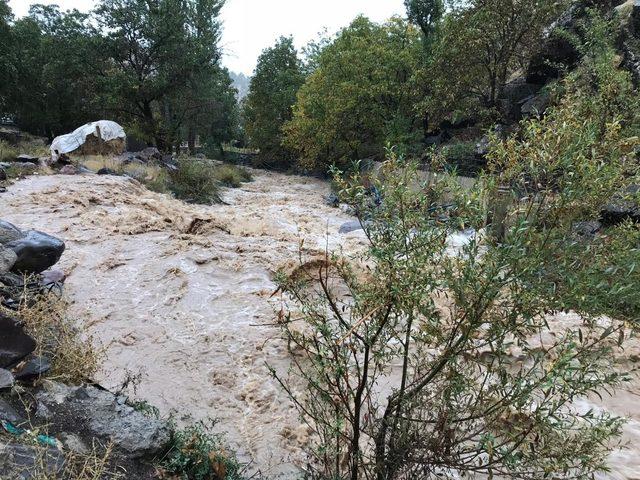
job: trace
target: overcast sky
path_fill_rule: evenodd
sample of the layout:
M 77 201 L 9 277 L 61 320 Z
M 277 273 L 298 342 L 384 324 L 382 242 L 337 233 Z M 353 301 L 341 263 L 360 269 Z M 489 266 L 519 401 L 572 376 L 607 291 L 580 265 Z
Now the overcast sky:
M 376 21 L 383 21 L 395 14 L 404 14 L 403 0 L 228 0 L 223 10 L 224 33 L 222 43 L 225 53 L 224 63 L 230 70 L 247 74 L 252 74 L 258 56 L 265 47 L 272 45 L 280 35 L 293 35 L 299 48 L 316 37 L 325 27 L 331 33 L 348 24 L 357 15 L 361 13 Z M 84 11 L 91 9 L 95 4 L 96 0 L 8 0 L 17 17 L 26 14 L 31 3 L 58 4 L 63 10 L 74 8 Z

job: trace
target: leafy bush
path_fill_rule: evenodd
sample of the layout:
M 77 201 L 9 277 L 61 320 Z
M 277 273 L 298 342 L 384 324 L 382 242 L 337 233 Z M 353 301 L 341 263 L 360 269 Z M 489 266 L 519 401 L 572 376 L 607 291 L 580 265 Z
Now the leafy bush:
M 577 221 L 598 217 L 602 204 L 640 178 L 633 156 L 640 144 L 638 96 L 627 74 L 616 70 L 614 54 L 605 41 L 591 43 L 593 55 L 565 84 L 565 98 L 544 118 L 524 122 L 521 133 L 504 141 L 494 138 L 490 154 L 493 169 L 468 190 L 446 172 L 419 184 L 416 166 L 390 153 L 378 177 L 371 180 L 382 201 L 373 205 L 360 177 L 337 174 L 342 198 L 350 203 L 365 225 L 369 247 L 362 256 L 347 260 L 335 256 L 308 271 L 305 283 L 283 281 L 280 286 L 287 294 L 280 324 L 284 335 L 297 354 L 288 377 L 272 371 L 314 434 L 308 448 L 312 478 L 357 480 L 361 478 L 404 479 L 476 474 L 512 478 L 586 478 L 607 468 L 606 456 L 621 432 L 622 420 L 605 411 L 579 411 L 573 403 L 576 398 L 613 389 L 630 379 L 616 362 L 627 334 L 627 323 L 637 323 L 640 279 L 634 267 L 640 260 L 637 244 L 639 225 L 625 225 L 611 232 L 618 240 L 602 234 L 586 242 L 575 238 L 570 230 Z M 547 315 L 569 310 L 577 313 L 574 324 L 553 324 Z M 506 214 L 499 218 L 492 215 L 493 198 L 500 198 Z M 454 250 L 450 241 L 466 230 L 468 240 Z
M 215 171 L 216 171 L 215 175 L 217 180 L 224 186 L 232 188 L 238 188 L 243 183 L 249 182 L 253 180 L 251 173 L 247 169 L 233 165 L 227 164 L 223 164 L 216 167 Z
M 220 202 L 219 190 L 219 186 L 216 175 L 216 167 L 209 162 L 190 158 L 180 159 L 178 170 L 169 173 L 168 189 L 178 198 L 190 203 L 209 204 Z
M 240 465 L 234 456 L 227 453 L 222 443 L 221 437 L 210 432 L 212 425 L 208 426 L 201 422 L 181 430 L 174 431 L 171 448 L 160 465 L 166 472 L 174 475 L 178 478 L 186 480 L 238 480 L 242 478 Z

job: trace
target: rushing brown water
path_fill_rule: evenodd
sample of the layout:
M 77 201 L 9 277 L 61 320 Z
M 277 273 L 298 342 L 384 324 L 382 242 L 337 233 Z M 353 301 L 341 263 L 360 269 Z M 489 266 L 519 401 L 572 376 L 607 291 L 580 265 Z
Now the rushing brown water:
M 105 366 L 98 379 L 106 388 L 118 389 L 128 376 L 141 374 L 135 395 L 131 387 L 128 392 L 159 407 L 163 415 L 174 411 L 179 421 L 214 418 L 241 459 L 268 478 L 298 478 L 294 463 L 302 459 L 301 447 L 309 434 L 298 421 L 297 414 L 268 373 L 267 363 L 283 371 L 288 367 L 288 352 L 274 325 L 273 271 L 297 261 L 302 242 L 305 256 L 339 248 L 351 253 L 364 247 L 363 232 L 337 233 L 341 224 L 352 219 L 339 210 L 325 206 L 323 197 L 328 193 L 328 184 L 314 179 L 254 171 L 255 181 L 223 194 L 228 205 L 192 206 L 149 191 L 135 182 L 121 177 L 79 176 L 34 176 L 15 184 L 0 199 L 0 217 L 26 228 L 38 228 L 65 239 L 68 247 L 59 266 L 68 274 L 67 291 L 76 312 L 86 318 L 96 339 L 106 347 Z M 630 419 L 624 431 L 628 447 L 611 454 L 611 473 L 601 474 L 600 478 L 640 480 L 640 385 L 636 382 L 611 398 L 582 400 L 579 406 L 604 408 Z M 563 314 L 552 321 L 559 328 L 576 319 Z M 639 345 L 633 344 L 627 349 L 629 359 L 640 352 Z

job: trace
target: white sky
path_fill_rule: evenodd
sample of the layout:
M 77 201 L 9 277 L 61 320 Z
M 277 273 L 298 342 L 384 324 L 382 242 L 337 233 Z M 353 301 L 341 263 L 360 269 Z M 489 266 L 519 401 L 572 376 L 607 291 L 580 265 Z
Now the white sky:
M 314 38 L 325 28 L 331 33 L 349 24 L 354 17 L 361 13 L 376 21 L 383 21 L 395 14 L 404 14 L 403 0 L 227 0 L 222 14 L 224 29 L 222 43 L 225 53 L 224 64 L 232 71 L 252 74 L 258 56 L 263 49 L 274 44 L 276 39 L 282 35 L 293 35 L 297 46 L 301 47 Z M 26 14 L 31 3 L 57 4 L 64 10 L 74 8 L 88 12 L 95 4 L 97 0 L 8 0 L 15 16 L 21 16 Z

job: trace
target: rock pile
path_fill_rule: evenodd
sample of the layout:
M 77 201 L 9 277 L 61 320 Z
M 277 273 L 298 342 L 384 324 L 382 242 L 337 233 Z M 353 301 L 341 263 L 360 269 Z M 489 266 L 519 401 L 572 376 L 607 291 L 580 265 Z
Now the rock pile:
M 0 478 L 66 478 L 72 452 L 79 455 L 96 454 L 101 455 L 106 445 L 112 445 L 111 463 L 127 470 L 127 478 L 152 478 L 154 467 L 150 464 L 167 450 L 171 437 L 171 429 L 166 421 L 149 417 L 128 404 L 127 398 L 113 394 L 95 385 L 70 386 L 42 379 L 51 368 L 51 359 L 37 354 L 38 344 L 19 320 L 17 308 L 21 293 L 26 288 L 49 292 L 51 285 L 62 285 L 64 274 L 49 268 L 56 264 L 65 250 L 64 241 L 37 230 L 24 231 L 10 223 L 0 220 L 0 301 L 3 307 L 0 311 Z

